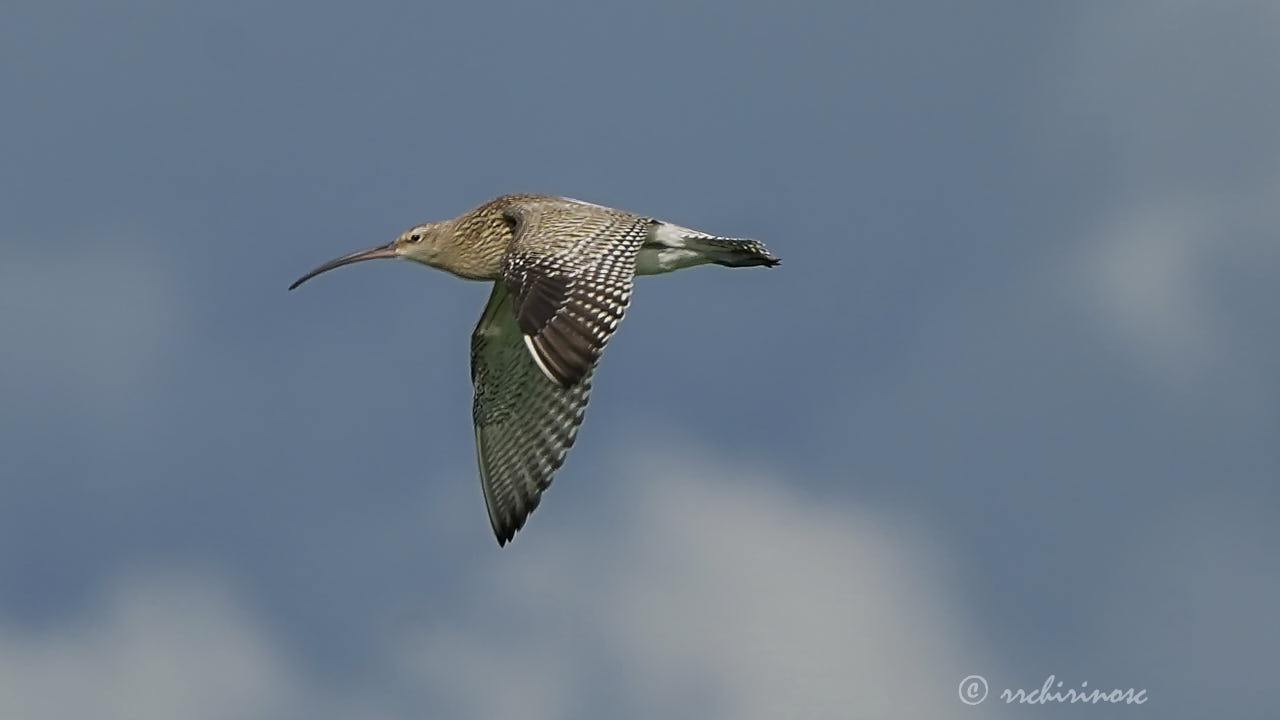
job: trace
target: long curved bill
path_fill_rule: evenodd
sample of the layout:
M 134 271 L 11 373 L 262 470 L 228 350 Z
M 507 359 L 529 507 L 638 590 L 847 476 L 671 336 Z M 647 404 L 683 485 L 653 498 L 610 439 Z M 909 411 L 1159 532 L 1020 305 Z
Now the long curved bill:
M 365 260 L 397 257 L 394 242 L 355 252 L 332 260 L 314 269 L 297 280 L 288 289 L 293 290 L 312 277 L 341 266 Z

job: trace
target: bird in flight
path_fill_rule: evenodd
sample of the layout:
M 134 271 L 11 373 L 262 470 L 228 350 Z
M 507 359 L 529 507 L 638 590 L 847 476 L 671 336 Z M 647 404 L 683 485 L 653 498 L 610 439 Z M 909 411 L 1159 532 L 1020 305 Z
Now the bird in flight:
M 655 219 L 568 198 L 534 194 L 503 195 L 453 219 L 415 225 L 389 243 L 336 258 L 303 275 L 289 287 L 290 291 L 320 273 L 355 262 L 380 258 L 403 258 L 443 270 L 463 278 L 493 282 L 492 291 L 471 339 L 471 374 L 474 388 L 473 417 L 482 488 L 492 528 L 500 546 L 511 540 L 537 505 L 573 443 L 588 400 L 594 367 L 629 304 L 634 276 L 663 273 L 708 262 L 729 267 L 774 266 L 781 261 L 755 240 L 719 237 Z

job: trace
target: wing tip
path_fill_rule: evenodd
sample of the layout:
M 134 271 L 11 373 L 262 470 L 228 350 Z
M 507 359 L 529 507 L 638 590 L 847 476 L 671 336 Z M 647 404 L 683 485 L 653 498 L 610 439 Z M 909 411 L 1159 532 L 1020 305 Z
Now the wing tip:
M 494 529 L 496 539 L 500 548 L 505 547 L 506 544 L 514 539 L 515 533 L 514 531 L 505 530 L 501 530 L 495 526 Z
M 512 508 L 502 518 L 498 518 L 492 511 L 496 508 L 490 507 L 490 519 L 495 538 L 500 548 L 513 541 L 518 532 L 522 530 L 527 520 L 539 504 L 541 492 L 530 498 L 527 505 L 523 505 Z
M 531 511 L 522 513 L 519 508 L 509 508 L 500 514 L 499 509 L 495 501 L 486 496 L 486 508 L 488 512 L 492 530 L 500 548 L 513 540 L 518 531 L 522 528 Z

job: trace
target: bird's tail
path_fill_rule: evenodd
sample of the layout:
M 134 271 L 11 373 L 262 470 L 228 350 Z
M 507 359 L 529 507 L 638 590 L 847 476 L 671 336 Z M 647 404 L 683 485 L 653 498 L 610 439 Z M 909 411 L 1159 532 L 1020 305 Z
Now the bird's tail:
M 699 236 L 686 239 L 687 245 L 703 254 L 714 263 L 730 267 L 766 266 L 772 267 L 780 264 L 780 259 L 769 252 L 762 243 L 749 239 L 727 238 L 708 236 Z

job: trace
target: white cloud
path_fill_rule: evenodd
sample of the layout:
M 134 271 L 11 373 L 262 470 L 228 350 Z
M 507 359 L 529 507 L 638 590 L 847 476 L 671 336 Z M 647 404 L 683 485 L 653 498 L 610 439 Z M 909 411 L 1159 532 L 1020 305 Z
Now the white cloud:
M 251 718 L 280 718 L 301 700 L 296 679 L 267 639 L 263 629 L 235 603 L 226 588 L 207 579 L 153 576 L 122 579 L 90 615 L 71 624 L 38 630 L 0 625 L 0 717 L 28 720 L 83 718 L 133 720 Z
M 802 495 L 772 472 L 669 456 L 620 464 L 622 517 L 561 530 L 554 540 L 537 539 L 537 558 L 517 558 L 494 575 L 479 578 L 471 594 L 484 599 L 467 622 L 447 628 L 424 628 L 405 648 L 403 670 L 465 717 L 556 718 L 582 711 L 583 699 L 605 694 L 613 716 L 728 718 L 944 717 L 958 711 L 958 681 L 970 673 L 992 671 L 990 657 L 970 636 L 972 627 L 948 577 L 945 556 L 907 517 Z
M 774 473 L 671 455 L 626 463 L 616 480 L 623 491 L 605 493 L 617 515 L 545 527 L 494 555 L 480 574 L 457 579 L 469 605 L 460 612 L 432 614 L 434 624 L 400 628 L 372 685 L 320 683 L 282 647 L 268 625 L 245 609 L 228 586 L 211 577 L 166 573 L 122 576 L 84 616 L 39 629 L 0 623 L 0 717 L 147 720 L 151 718 L 414 717 L 424 710 L 445 716 L 547 718 L 596 715 L 606 707 L 612 717 L 784 718 L 939 717 L 957 712 L 959 680 L 972 672 L 1002 676 L 985 650 L 970 636 L 973 626 L 950 578 L 947 557 L 908 517 L 803 495 Z

